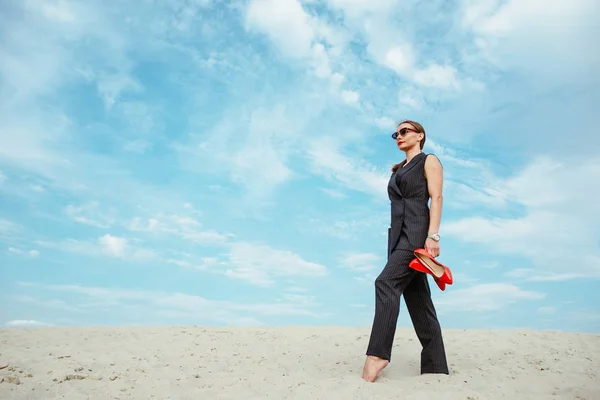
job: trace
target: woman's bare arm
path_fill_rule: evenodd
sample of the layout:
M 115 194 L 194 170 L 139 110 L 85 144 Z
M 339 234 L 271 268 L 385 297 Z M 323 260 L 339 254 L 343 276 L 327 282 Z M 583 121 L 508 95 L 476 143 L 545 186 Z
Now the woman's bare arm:
M 430 221 L 428 234 L 438 233 L 441 221 L 443 201 L 443 168 L 438 158 L 433 155 L 429 155 L 425 162 L 425 174 L 428 184 L 428 189 L 431 200 L 430 207 Z M 432 239 L 428 238 L 426 242 L 426 249 L 433 257 L 437 257 L 439 254 L 439 243 Z

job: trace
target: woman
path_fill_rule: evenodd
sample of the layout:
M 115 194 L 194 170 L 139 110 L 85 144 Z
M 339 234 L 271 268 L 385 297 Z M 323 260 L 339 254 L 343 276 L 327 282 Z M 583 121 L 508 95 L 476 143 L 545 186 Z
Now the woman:
M 449 374 L 441 330 L 433 303 L 426 274 L 408 267 L 409 262 L 415 258 L 413 251 L 418 248 L 424 248 L 434 258 L 440 255 L 438 230 L 441 218 L 443 173 L 441 163 L 435 155 L 427 155 L 422 151 L 426 137 L 425 131 L 419 123 L 412 121 L 404 121 L 398 125 L 397 130 L 392 136 L 396 141 L 398 148 L 405 153 L 406 159 L 392 168 L 392 174 L 388 186 L 388 193 L 391 203 L 391 226 L 388 231 L 388 260 L 383 270 L 375 280 L 376 302 L 374 319 L 363 372 L 363 380 L 374 382 L 381 370 L 389 364 L 399 311 L 400 297 L 404 295 L 406 305 L 416 333 L 422 346 L 421 359 L 421 373 L 436 373 Z M 431 206 L 427 204 L 431 198 Z

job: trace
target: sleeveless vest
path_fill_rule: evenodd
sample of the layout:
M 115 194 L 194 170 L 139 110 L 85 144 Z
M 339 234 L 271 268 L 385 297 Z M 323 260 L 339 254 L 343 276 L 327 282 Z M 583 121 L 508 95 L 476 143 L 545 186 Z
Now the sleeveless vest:
M 418 248 L 424 247 L 428 232 L 430 219 L 428 202 L 429 194 L 424 170 L 424 166 L 427 154 L 419 153 L 407 165 L 406 161 L 392 174 L 388 184 L 388 194 L 391 204 L 391 223 L 388 232 L 388 258 L 395 249 L 400 249 L 412 251 Z

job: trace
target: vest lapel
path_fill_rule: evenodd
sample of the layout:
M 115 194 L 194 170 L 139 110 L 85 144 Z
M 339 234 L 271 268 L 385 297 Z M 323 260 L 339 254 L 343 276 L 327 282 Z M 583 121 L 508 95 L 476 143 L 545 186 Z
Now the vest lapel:
M 400 167 L 397 172 L 396 179 L 397 183 L 401 180 L 403 176 L 409 172 L 420 160 L 420 159 L 426 155 L 422 152 L 414 157 L 413 158 L 410 162 L 403 167 Z
M 389 188 L 390 186 L 392 190 L 398 194 L 396 195 L 402 196 L 400 189 L 398 186 L 397 181 L 397 175 L 398 175 L 400 171 L 400 167 L 396 172 L 391 175 L 389 183 Z

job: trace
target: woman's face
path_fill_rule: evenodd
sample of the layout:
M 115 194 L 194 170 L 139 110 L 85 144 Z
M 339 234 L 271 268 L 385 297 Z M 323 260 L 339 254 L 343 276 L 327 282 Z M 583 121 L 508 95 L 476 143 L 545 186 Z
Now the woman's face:
M 397 135 L 396 141 L 399 149 L 405 151 L 415 146 L 419 146 L 419 144 L 422 134 L 416 131 L 412 125 L 408 123 L 403 123 L 398 126 L 396 131 Z

